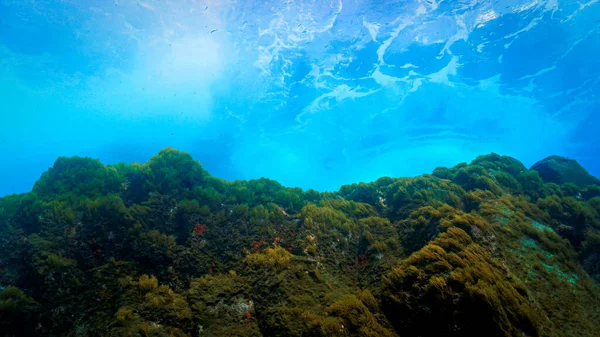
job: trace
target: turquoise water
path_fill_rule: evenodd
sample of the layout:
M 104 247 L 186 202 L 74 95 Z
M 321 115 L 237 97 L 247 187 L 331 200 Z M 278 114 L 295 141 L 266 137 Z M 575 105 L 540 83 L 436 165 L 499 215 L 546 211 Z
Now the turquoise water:
M 597 0 L 413 1 L 356 1 L 334 0 L 312 1 L 98 1 L 0 1 L 0 169 L 0 195 L 27 191 L 58 156 L 78 155 L 99 158 L 105 163 L 144 161 L 168 145 L 191 153 L 213 175 L 228 179 L 273 178 L 287 186 L 336 191 L 342 184 L 373 180 L 382 176 L 410 176 L 429 172 L 437 166 L 450 166 L 492 152 L 513 156 L 528 165 L 552 153 L 576 159 L 594 175 L 600 175 L 598 124 L 600 69 L 600 4 Z

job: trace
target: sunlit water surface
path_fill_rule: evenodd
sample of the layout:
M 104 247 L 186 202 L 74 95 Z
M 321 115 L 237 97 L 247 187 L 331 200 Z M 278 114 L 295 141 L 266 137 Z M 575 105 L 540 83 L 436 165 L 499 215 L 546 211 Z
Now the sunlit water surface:
M 162 147 L 171 146 L 190 152 L 212 174 L 226 179 L 273 178 L 286 185 L 336 191 L 342 184 L 373 180 L 381 176 L 408 176 L 429 172 L 437 166 L 449 166 L 492 151 L 513 156 L 529 165 L 552 153 L 576 158 L 595 175 L 600 175 L 598 124 L 600 69 L 600 4 L 597 0 L 409 1 L 351 1 L 347 0 L 297 1 L 150 1 L 62 1 L 0 0 L 0 178 L 0 195 L 27 190 L 58 155 L 76 155 L 100 158 L 105 163 L 145 161 Z

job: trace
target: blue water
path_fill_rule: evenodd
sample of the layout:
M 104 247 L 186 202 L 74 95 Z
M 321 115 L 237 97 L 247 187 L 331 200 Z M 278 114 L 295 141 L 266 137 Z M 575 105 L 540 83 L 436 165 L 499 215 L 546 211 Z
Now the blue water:
M 265 1 L 251 0 L 145 1 L 105 0 L 0 0 L 0 195 L 27 191 L 58 156 L 92 156 L 106 163 L 145 161 L 167 145 L 190 152 L 211 174 L 227 179 L 274 178 L 285 185 L 336 191 L 342 184 L 373 180 L 381 176 L 410 176 L 429 172 L 437 166 L 449 166 L 491 152 L 513 156 L 529 165 L 551 153 L 575 158 L 594 175 L 600 176 L 598 125 L 600 121 L 600 8 L 599 0 L 409 1 L 331 0 Z

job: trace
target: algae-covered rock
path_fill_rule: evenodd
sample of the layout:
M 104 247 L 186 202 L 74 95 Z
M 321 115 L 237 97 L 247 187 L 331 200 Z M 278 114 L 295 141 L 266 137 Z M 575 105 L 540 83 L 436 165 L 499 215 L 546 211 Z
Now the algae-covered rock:
M 0 287 L 0 336 L 37 336 L 37 321 L 39 318 L 40 305 L 28 296 L 19 288 L 12 286 L 7 286 L 6 288 Z
M 37 183 L 31 193 L 0 198 L 0 336 L 165 336 L 182 337 L 237 336 L 357 337 L 362 336 L 522 336 L 565 337 L 595 336 L 600 327 L 600 185 L 581 186 L 595 180 L 578 164 L 553 157 L 537 170 L 528 170 L 514 158 L 493 154 L 412 178 L 382 178 L 372 182 L 344 186 L 336 193 L 287 188 L 269 179 L 228 182 L 209 175 L 189 154 L 167 148 L 144 164 L 105 165 L 91 158 L 61 158 Z
M 537 171 L 541 177 L 546 182 L 551 182 L 560 184 L 571 183 L 584 186 L 587 185 L 600 185 L 600 180 L 597 178 L 591 175 L 575 160 L 559 156 L 550 156 L 534 164 L 530 169 Z
M 528 297 L 526 287 L 512 275 L 504 266 L 493 259 L 487 250 L 474 242 L 466 232 L 456 227 L 451 227 L 448 231 L 419 251 L 413 254 L 390 272 L 384 280 L 383 304 L 386 315 L 398 333 L 404 336 L 475 336 L 481 334 L 500 337 L 519 336 L 539 336 L 540 319 Z

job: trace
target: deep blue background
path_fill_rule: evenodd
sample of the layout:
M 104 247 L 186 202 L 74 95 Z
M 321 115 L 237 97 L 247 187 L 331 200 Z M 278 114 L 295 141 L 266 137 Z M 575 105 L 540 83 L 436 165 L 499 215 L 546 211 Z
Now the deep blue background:
M 160 149 L 169 145 L 189 152 L 214 175 L 227 179 L 274 178 L 286 185 L 336 191 L 342 184 L 373 180 L 381 176 L 409 176 L 429 172 L 437 166 L 449 166 L 492 151 L 513 156 L 529 165 L 548 155 L 557 154 L 575 158 L 597 177 L 600 173 L 598 125 L 600 121 L 600 5 L 597 0 L 419 1 L 249 1 L 74 1 L 0 0 L 0 195 L 27 191 L 58 156 L 80 155 L 99 158 L 106 163 L 146 161 Z

